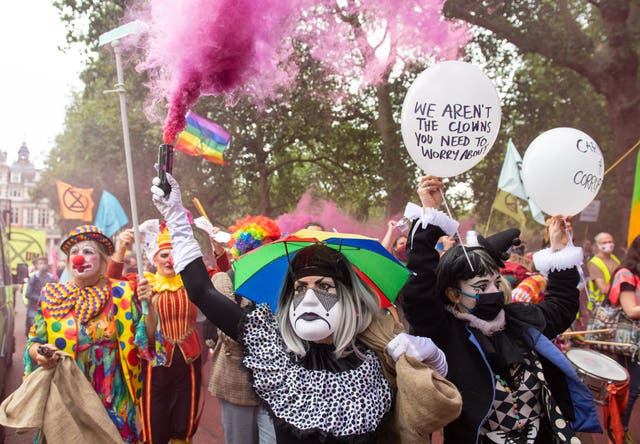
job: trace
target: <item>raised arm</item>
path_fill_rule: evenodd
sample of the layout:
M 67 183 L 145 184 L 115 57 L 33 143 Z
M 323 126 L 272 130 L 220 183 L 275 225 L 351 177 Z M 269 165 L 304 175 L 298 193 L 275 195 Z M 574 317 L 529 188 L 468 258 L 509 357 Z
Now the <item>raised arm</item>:
M 438 239 L 444 234 L 451 235 L 456 231 L 458 224 L 436 208 L 441 205 L 443 187 L 442 180 L 431 176 L 420 178 L 418 193 L 422 203 L 421 213 L 413 216 L 414 221 L 409 235 L 408 244 L 409 250 L 407 267 L 414 273 L 401 291 L 404 312 L 414 334 L 433 337 L 445 332 L 439 327 L 444 319 L 444 303 L 435 290 L 436 278 L 435 270 L 439 260 L 439 255 L 435 248 Z
M 582 262 L 583 253 L 581 248 L 568 244 L 568 235 L 571 229 L 570 220 L 565 220 L 560 216 L 555 216 L 549 225 L 550 241 L 550 247 L 534 254 L 534 262 L 537 269 L 544 273 L 548 272 L 548 280 L 547 291 L 543 301 L 536 306 L 542 311 L 546 321 L 546 326 L 543 333 L 549 338 L 553 338 L 567 329 L 574 320 L 579 308 L 579 292 L 577 287 L 579 280 L 579 273 L 577 268 Z
M 153 202 L 163 216 L 171 235 L 173 250 L 174 268 L 181 276 L 189 298 L 213 324 L 234 340 L 238 338 L 238 328 L 242 315 L 241 308 L 215 289 L 209 278 L 205 265 L 202 259 L 202 252 L 195 238 L 181 199 L 179 184 L 171 175 L 166 174 L 172 189 L 168 197 L 156 184 L 158 178 L 154 178 L 154 185 L 151 189 Z
M 130 249 L 134 242 L 134 236 L 133 229 L 126 229 L 119 234 L 118 239 L 117 246 L 108 264 L 107 270 L 106 272 L 108 278 L 119 279 L 123 278 L 124 262 L 126 251 Z

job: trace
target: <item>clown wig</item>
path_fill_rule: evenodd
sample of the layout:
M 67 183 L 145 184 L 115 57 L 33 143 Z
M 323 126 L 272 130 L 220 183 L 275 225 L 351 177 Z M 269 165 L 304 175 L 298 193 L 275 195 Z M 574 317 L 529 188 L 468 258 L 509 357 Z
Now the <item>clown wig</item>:
M 275 221 L 265 216 L 248 216 L 239 220 L 228 229 L 232 232 L 230 244 L 232 256 L 237 257 L 250 251 L 262 245 L 279 239 L 281 235 L 281 231 Z

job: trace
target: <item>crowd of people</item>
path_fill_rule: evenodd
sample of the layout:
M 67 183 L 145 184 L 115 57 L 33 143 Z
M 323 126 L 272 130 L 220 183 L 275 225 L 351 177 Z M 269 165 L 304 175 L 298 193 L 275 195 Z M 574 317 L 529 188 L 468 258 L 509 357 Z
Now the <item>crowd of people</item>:
M 544 231 L 545 247 L 535 252 L 527 251 L 519 229 L 511 229 L 486 237 L 476 233 L 461 242 L 457 222 L 440 209 L 445 184 L 439 177 L 421 177 L 416 188 L 421 208 L 398 221 L 390 220 L 380 244 L 412 273 L 399 294 L 389 295 L 395 303 L 383 310 L 379 293 L 342 252 L 320 242 L 287 254 L 287 267 L 269 277 L 281 288 L 276 307 L 257 303 L 235 292 L 233 261 L 283 237 L 275 221 L 263 216 L 248 216 L 232 224 L 229 244 L 220 243 L 213 234 L 219 229 L 206 230 L 211 244 L 203 251 L 182 201 L 179 183 L 169 175 L 170 193 L 153 184 L 151 197 L 163 220 L 147 257 L 144 276 L 137 275 L 133 229 L 121 230 L 116 244 L 93 225 L 74 228 L 61 243 L 68 281 L 59 283 L 46 259 L 38 259 L 22 293 L 27 307 L 25 381 L 38 369 L 55 370 L 64 359 L 71 357 L 84 374 L 124 443 L 192 443 L 202 411 L 200 388 L 203 383 L 220 404 L 226 443 L 307 443 L 430 442 L 432 432 L 442 430 L 445 443 L 527 443 L 580 442 L 581 434 L 602 432 L 592 392 L 558 340 L 571 328 L 585 334 L 569 335 L 579 347 L 608 342 L 588 340 L 589 315 L 608 303 L 631 326 L 640 318 L 640 236 L 634 240 L 621 260 L 614 255 L 614 238 L 609 233 L 598 233 L 592 246 L 574 247 L 570 217 L 550 217 Z M 628 349 L 610 348 L 608 354 L 628 371 L 628 401 L 620 413 L 622 443 L 633 443 L 628 427 L 640 386 L 636 331 L 631 329 Z M 55 442 L 60 432 L 42 428 L 35 442 Z M 210 354 L 212 348 L 211 374 L 203 374 L 203 362 Z M 301 228 L 322 232 L 325 226 L 314 221 Z

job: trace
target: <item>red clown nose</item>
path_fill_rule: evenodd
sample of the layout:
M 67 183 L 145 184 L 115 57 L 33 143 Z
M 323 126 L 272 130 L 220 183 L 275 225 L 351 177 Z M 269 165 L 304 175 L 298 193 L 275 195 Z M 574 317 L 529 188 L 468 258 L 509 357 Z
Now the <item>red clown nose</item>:
M 82 265 L 85 261 L 85 260 L 84 256 L 80 255 L 77 255 L 72 257 L 71 261 L 75 268 L 76 267 Z

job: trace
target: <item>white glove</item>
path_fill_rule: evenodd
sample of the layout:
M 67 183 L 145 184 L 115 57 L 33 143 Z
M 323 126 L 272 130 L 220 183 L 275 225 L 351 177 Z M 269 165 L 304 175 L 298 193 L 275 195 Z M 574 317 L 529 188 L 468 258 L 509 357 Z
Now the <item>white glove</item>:
M 426 363 L 432 367 L 443 376 L 447 376 L 448 366 L 444 353 L 434 343 L 430 338 L 410 335 L 405 333 L 400 333 L 388 343 L 386 348 L 389 355 L 396 361 L 404 354 Z
M 176 273 L 180 273 L 187 265 L 197 258 L 202 257 L 202 253 L 199 245 L 195 239 L 188 217 L 186 210 L 182 203 L 179 184 L 168 172 L 166 176 L 172 190 L 167 198 L 164 191 L 158 187 L 160 180 L 158 177 L 154 177 L 151 188 L 152 196 L 152 201 L 164 218 L 170 233 L 172 246 L 172 256 Z

